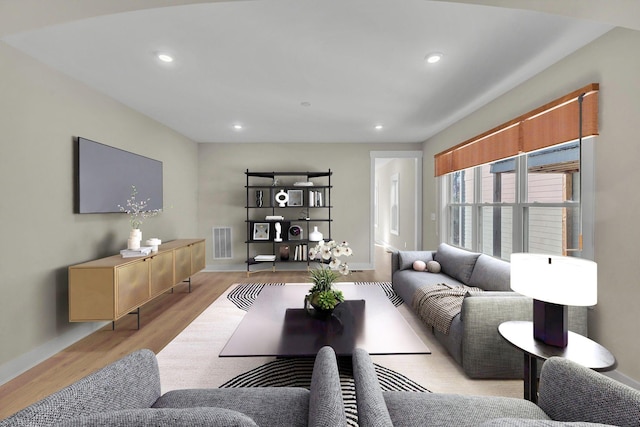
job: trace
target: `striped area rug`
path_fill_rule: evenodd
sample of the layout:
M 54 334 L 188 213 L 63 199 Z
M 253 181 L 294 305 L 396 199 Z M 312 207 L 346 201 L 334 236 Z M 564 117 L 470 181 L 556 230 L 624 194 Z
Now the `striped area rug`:
M 312 358 L 288 358 L 286 359 L 277 359 L 237 376 L 220 386 L 220 388 L 258 387 L 303 387 L 309 389 L 310 387 L 314 361 Z M 338 357 L 338 364 L 342 394 L 348 426 L 358 427 L 358 420 L 355 387 L 350 358 Z M 404 376 L 390 369 L 374 364 L 381 388 L 385 391 L 402 391 L 429 392 L 429 390 L 416 383 Z
M 310 358 L 285 358 L 272 361 L 237 376 L 220 386 L 222 388 L 247 387 L 310 387 L 314 360 Z M 338 363 L 343 399 L 349 426 L 358 426 L 357 408 L 355 396 L 355 388 L 350 358 L 338 357 Z M 406 391 L 429 392 L 429 390 L 397 372 L 374 363 L 381 388 L 385 391 Z M 266 286 L 283 286 L 285 283 L 252 283 L 239 285 L 227 295 L 227 298 L 242 310 L 248 310 L 259 293 Z M 390 282 L 356 282 L 357 285 L 376 285 L 381 286 L 392 303 L 396 306 L 402 305 L 403 301 L 393 290 Z
M 239 308 L 245 311 L 249 309 L 262 289 L 266 286 L 284 286 L 286 283 L 248 283 L 244 284 L 239 284 L 235 289 L 228 293 L 227 298 Z M 403 303 L 403 300 L 393 290 L 391 282 L 353 282 L 357 285 L 376 285 L 381 287 L 390 301 L 397 307 Z

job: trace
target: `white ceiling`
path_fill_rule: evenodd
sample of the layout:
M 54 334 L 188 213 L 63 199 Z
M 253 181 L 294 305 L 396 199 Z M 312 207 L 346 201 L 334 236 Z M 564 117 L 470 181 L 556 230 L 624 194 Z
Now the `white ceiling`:
M 611 29 L 610 25 L 538 12 L 459 3 L 418 0 L 252 0 L 163 7 L 93 17 L 3 36 L 3 41 L 198 142 L 421 142 Z M 423 61 L 426 54 L 435 51 L 445 53 L 442 62 L 428 67 Z M 173 64 L 161 64 L 153 55 L 160 50 L 175 56 Z M 232 129 L 235 123 L 244 125 L 241 131 Z M 376 123 L 385 126 L 380 132 L 374 129 Z

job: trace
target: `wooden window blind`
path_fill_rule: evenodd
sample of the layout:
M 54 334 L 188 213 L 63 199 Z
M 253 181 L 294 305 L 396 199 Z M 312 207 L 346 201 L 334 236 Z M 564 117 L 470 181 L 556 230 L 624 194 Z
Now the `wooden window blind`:
M 566 142 L 578 139 L 580 135 L 580 121 L 582 121 L 582 137 L 598 135 L 598 98 L 599 84 L 593 83 L 588 85 L 475 137 L 461 143 L 434 156 L 436 177 L 452 172 L 483 164 Z

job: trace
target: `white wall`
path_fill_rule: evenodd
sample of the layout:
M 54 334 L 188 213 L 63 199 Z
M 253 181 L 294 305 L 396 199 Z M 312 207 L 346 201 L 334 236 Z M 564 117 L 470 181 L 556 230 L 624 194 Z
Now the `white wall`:
M 637 357 L 640 352 L 640 338 L 636 329 L 640 321 L 640 312 L 637 308 L 640 292 L 637 269 L 638 257 L 637 243 L 640 239 L 640 229 L 636 226 L 640 200 L 635 193 L 636 186 L 640 186 L 640 145 L 638 141 L 636 124 L 640 118 L 640 86 L 637 81 L 640 70 L 640 56 L 631 54 L 640 48 L 640 31 L 615 29 L 427 141 L 424 145 L 425 206 L 436 201 L 437 194 L 434 176 L 433 156 L 437 153 L 590 83 L 600 83 L 600 135 L 597 139 L 595 151 L 596 174 L 595 215 L 595 259 L 598 264 L 599 298 L 598 304 L 590 313 L 590 336 L 613 352 L 619 362 L 618 371 L 636 380 L 640 379 L 640 364 Z M 424 247 L 434 248 L 439 241 L 434 222 L 425 221 L 424 234 Z
M 199 144 L 199 191 L 198 234 L 207 236 L 207 265 L 211 270 L 228 269 L 244 270 L 246 257 L 246 214 L 245 171 L 301 171 L 332 170 L 332 216 L 334 220 L 332 227 L 333 239 L 348 241 L 355 252 L 349 262 L 351 268 L 372 268 L 372 243 L 370 237 L 370 151 L 391 149 L 395 151 L 419 149 L 420 144 L 249 144 Z M 211 231 L 213 226 L 232 226 L 234 238 L 234 260 L 214 260 L 211 253 Z
M 199 237 L 196 232 L 197 180 L 196 170 L 197 144 L 114 101 L 34 61 L 0 42 L 0 129 L 2 133 L 0 144 L 0 185 L 2 189 L 0 200 L 0 271 L 3 277 L 0 286 L 0 383 L 3 383 L 94 330 L 98 323 L 68 323 L 67 269 L 69 265 L 118 253 L 126 244 L 130 226 L 125 214 L 74 214 L 74 137 L 80 136 L 163 161 L 165 212 L 143 223 L 143 237 L 157 236 L 165 240 L 186 237 Z

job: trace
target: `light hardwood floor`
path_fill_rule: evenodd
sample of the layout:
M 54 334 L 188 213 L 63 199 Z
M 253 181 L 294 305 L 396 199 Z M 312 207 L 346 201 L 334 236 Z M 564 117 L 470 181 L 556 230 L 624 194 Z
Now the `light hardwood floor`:
M 192 276 L 192 292 L 188 293 L 187 284 L 177 286 L 174 293 L 163 294 L 141 308 L 140 330 L 136 330 L 136 318 L 132 315 L 117 321 L 113 332 L 110 325 L 99 330 L 74 344 L 0 387 L 0 420 L 135 350 L 148 348 L 157 353 L 173 339 L 233 283 L 308 282 L 308 273 L 304 271 L 294 271 L 274 272 L 268 271 L 251 274 L 248 278 L 246 272 L 202 272 Z M 356 271 L 340 279 L 343 281 L 390 281 L 390 256 L 382 247 L 376 247 L 376 271 Z

